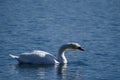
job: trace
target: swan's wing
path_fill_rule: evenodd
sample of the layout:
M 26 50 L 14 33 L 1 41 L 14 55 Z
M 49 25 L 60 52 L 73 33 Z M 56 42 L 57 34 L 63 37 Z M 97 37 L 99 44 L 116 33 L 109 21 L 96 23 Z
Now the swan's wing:
M 18 59 L 19 57 L 20 56 L 16 56 L 14 55 L 10 54 L 8 55 L 14 59 Z
M 30 53 L 24 53 L 19 56 L 19 61 L 26 63 L 40 64 L 54 64 L 56 60 L 56 58 L 51 54 L 43 51 L 37 50 L 35 50 Z

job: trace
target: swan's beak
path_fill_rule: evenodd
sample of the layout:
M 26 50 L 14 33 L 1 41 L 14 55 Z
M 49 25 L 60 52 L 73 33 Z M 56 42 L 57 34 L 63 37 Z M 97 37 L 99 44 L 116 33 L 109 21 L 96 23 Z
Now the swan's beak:
M 84 49 L 80 47 L 78 47 L 79 50 L 84 51 Z

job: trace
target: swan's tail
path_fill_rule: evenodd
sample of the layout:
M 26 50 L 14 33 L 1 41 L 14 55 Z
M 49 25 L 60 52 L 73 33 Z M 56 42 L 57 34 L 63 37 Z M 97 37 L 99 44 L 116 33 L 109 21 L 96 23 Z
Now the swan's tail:
M 14 59 L 17 59 L 18 61 L 19 57 L 20 56 L 15 56 L 15 55 L 10 54 L 8 55 Z

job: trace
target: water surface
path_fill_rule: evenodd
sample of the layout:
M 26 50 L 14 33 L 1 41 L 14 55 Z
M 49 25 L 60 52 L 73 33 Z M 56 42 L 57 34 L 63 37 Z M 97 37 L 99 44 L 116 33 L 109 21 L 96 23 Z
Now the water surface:
M 120 78 L 120 62 L 119 64 L 120 58 L 120 45 L 119 47 L 120 39 L 120 0 L 59 0 L 61 1 L 55 0 L 1 0 L 0 3 L 0 62 L 1 60 L 0 69 L 0 80 L 8 80 L 6 79 L 15 80 L 74 80 L 119 80 Z M 16 54 L 16 55 L 34 50 L 43 50 L 49 52 L 54 55 L 56 55 L 58 48 L 63 44 L 67 43 L 70 42 L 77 42 L 81 44 L 81 46 L 85 48 L 85 52 L 75 51 L 67 51 L 66 56 L 69 63 L 66 65 L 45 66 L 35 65 L 18 65 L 18 62 L 10 58 L 8 54 Z

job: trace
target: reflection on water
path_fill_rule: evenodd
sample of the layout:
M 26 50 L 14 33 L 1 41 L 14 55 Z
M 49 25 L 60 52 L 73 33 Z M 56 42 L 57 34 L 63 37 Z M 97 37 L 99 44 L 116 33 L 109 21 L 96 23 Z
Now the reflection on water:
M 74 77 L 76 80 L 80 78 L 80 74 L 82 69 L 81 70 L 81 66 L 87 66 L 83 64 L 77 65 L 79 64 L 61 64 L 57 65 L 59 64 L 55 65 L 40 65 L 24 64 L 18 64 L 16 65 L 12 65 L 12 66 L 9 72 L 10 72 L 10 75 L 11 73 L 13 77 L 11 78 L 16 77 L 14 78 L 20 77 L 24 79 L 28 79 L 31 80 L 31 78 L 33 79 L 48 80 L 49 80 L 49 78 L 50 77 L 51 77 L 50 79 L 52 80 L 56 79 L 59 80 L 69 80 L 67 79 L 72 80 Z
M 49 77 L 46 76 L 54 76 L 53 79 L 55 78 L 60 79 L 64 79 L 66 75 L 67 64 L 61 64 L 57 65 L 59 64 L 55 65 L 39 65 L 25 64 L 18 64 L 16 65 L 12 65 L 12 68 L 10 72 L 13 72 L 10 74 L 17 75 L 18 75 L 22 77 L 26 77 L 26 79 L 30 79 L 31 77 L 35 77 L 36 75 L 37 78 L 40 77 L 38 78 L 44 80 Z
M 61 64 L 57 66 L 57 75 L 58 79 L 64 79 L 66 74 L 66 72 L 67 64 Z
M 0 54 L 1 52 L 0 59 L 1 62 L 0 67 L 0 80 L 8 80 L 8 78 L 11 80 L 57 80 L 63 79 L 66 80 L 103 80 L 120 80 L 120 72 L 119 68 L 120 54 L 118 54 L 120 51 L 119 47 L 120 39 L 120 26 L 120 0 L 92 0 L 25 0 L 1 0 L 0 3 Z M 36 50 L 44 50 L 49 52 L 54 55 L 59 47 L 59 46 L 70 41 L 74 42 L 78 42 L 87 50 L 83 53 L 77 52 L 70 52 L 70 54 L 65 53 L 68 60 L 68 62 L 72 62 L 65 67 L 62 65 L 49 66 L 21 65 L 14 65 L 16 62 L 8 56 L 13 53 L 17 55 L 23 52 L 27 51 Z M 86 64 L 80 62 L 79 61 L 85 62 Z
M 57 66 L 57 74 L 59 75 L 60 74 L 64 74 L 67 67 L 67 64 L 61 64 Z

